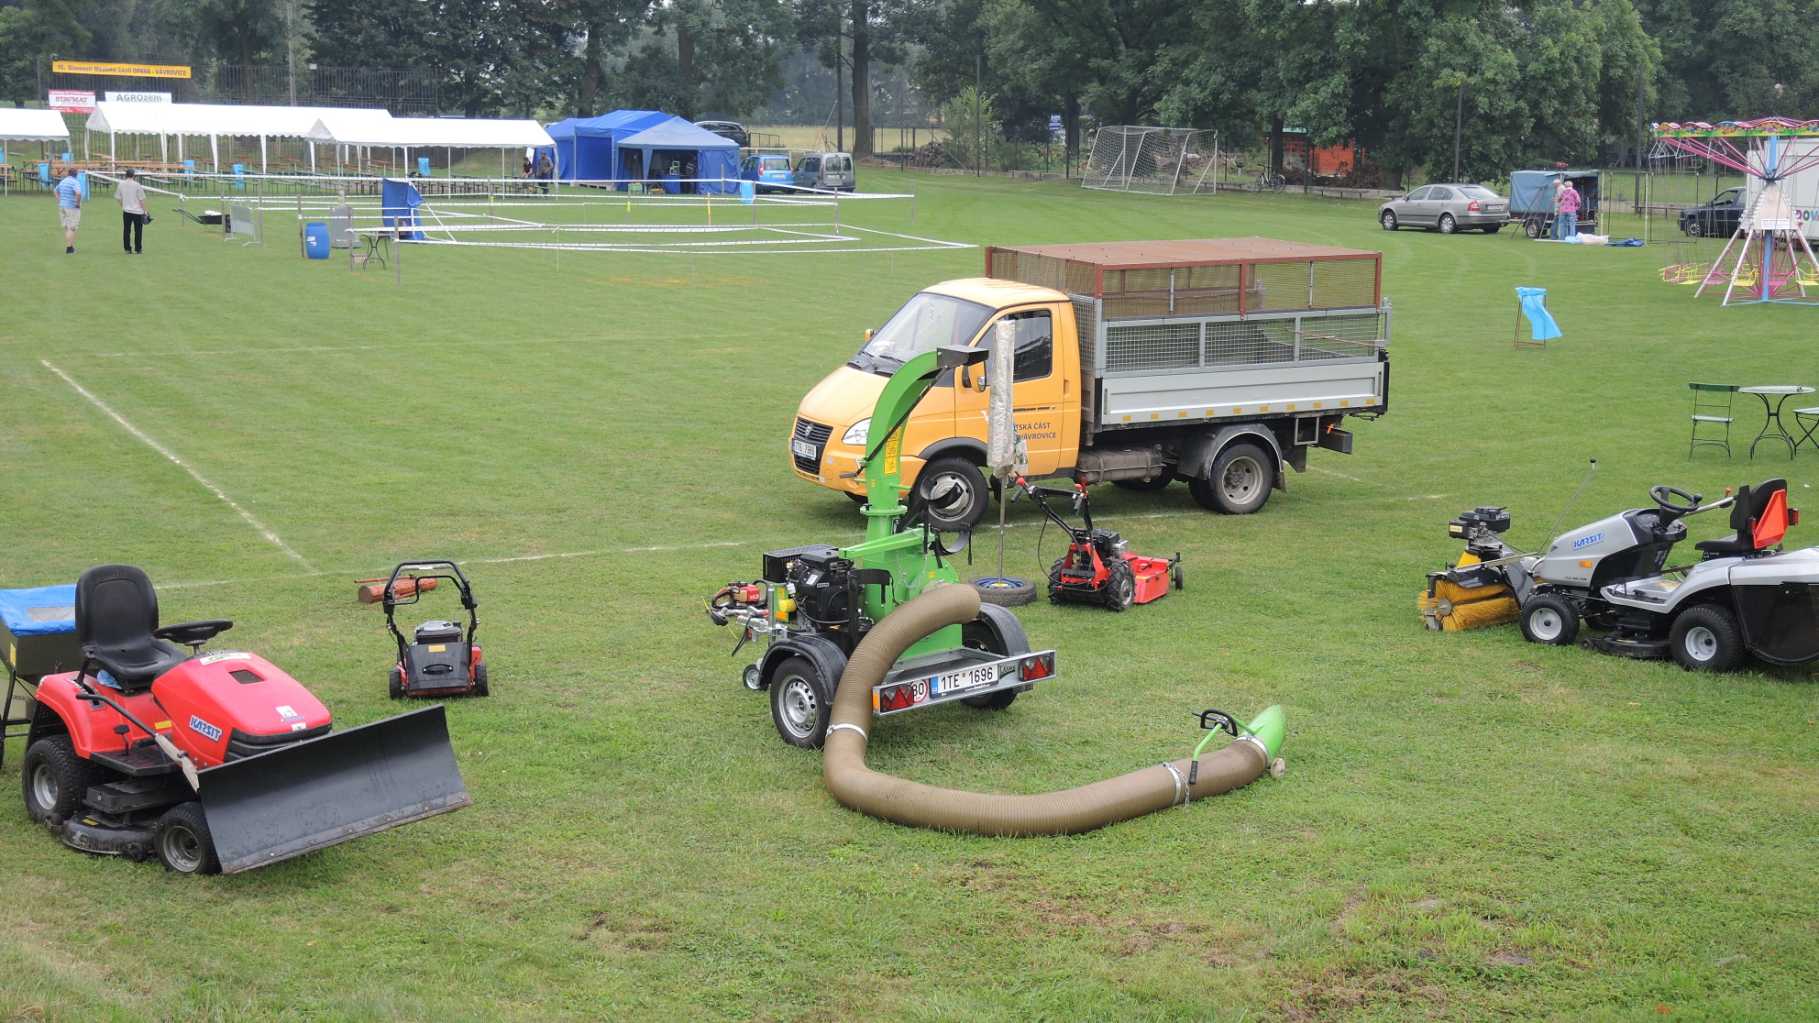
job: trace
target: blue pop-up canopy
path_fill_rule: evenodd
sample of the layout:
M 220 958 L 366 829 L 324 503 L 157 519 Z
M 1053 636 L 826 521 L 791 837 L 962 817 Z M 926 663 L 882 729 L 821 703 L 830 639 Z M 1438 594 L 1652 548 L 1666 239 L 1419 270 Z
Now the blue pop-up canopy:
M 618 141 L 620 152 L 635 151 L 641 154 L 640 164 L 646 169 L 646 177 L 656 178 L 668 173 L 673 165 L 682 164 L 681 178 L 698 179 L 693 190 L 700 192 L 721 193 L 738 191 L 738 143 L 701 128 L 680 117 L 672 117 Z M 695 166 L 691 174 L 685 169 L 690 162 Z
M 626 178 L 617 161 L 617 142 L 668 119 L 671 115 L 649 110 L 619 110 L 590 118 L 569 118 L 547 126 L 547 130 L 555 143 L 554 158 L 556 177 L 563 180 L 605 180 Z
M 570 181 L 593 180 L 661 180 L 675 164 L 679 178 L 713 179 L 694 186 L 694 190 L 706 192 L 737 192 L 739 151 L 737 143 L 700 128 L 684 118 L 649 110 L 621 110 L 591 118 L 571 118 L 546 126 L 555 143 L 554 158 L 557 179 Z M 692 165 L 693 173 L 683 173 Z

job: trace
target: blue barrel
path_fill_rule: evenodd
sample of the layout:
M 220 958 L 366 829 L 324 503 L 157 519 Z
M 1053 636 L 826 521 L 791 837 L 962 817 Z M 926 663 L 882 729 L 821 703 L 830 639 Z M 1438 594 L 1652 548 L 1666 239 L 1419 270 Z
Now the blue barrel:
M 742 180 L 739 187 L 740 203 L 750 205 L 755 203 L 756 188 L 754 182 L 749 180 Z
M 681 193 L 681 176 L 678 174 L 670 173 L 664 175 L 662 181 L 663 188 L 665 192 L 672 195 Z
M 304 245 L 307 258 L 325 260 L 330 257 L 331 243 L 328 225 L 322 222 L 306 222 L 304 232 Z

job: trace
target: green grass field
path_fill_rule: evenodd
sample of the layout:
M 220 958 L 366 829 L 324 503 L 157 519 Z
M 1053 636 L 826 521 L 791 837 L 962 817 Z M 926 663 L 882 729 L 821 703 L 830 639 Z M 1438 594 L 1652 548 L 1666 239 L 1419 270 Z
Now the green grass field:
M 1763 410 L 1740 395 L 1737 458 L 1686 454 L 1688 380 L 1819 384 L 1811 308 L 1728 308 L 1657 280 L 1660 253 L 1377 230 L 1371 206 L 1274 195 L 1175 200 L 866 170 L 864 186 L 915 191 L 917 203 L 842 210 L 888 229 L 988 244 L 1256 234 L 1382 249 L 1395 326 L 1390 414 L 1355 429 L 1356 455 L 1321 453 L 1254 517 L 1209 516 L 1178 486 L 1156 495 L 1096 490 L 1095 510 L 1143 551 L 1184 553 L 1189 590 L 1123 615 L 1043 604 L 1020 612 L 1033 641 L 1059 648 L 1062 674 L 1000 715 L 948 708 L 881 721 L 871 740 L 872 766 L 923 781 L 1025 793 L 1072 785 L 1186 754 L 1197 735 L 1189 712 L 1287 707 L 1286 778 L 1072 839 L 990 840 L 906 829 L 843 810 L 822 788 L 819 755 L 784 746 L 701 607 L 715 586 L 754 575 L 765 548 L 859 537 L 853 506 L 792 477 L 782 447 L 799 397 L 921 284 L 979 272 L 980 252 L 699 256 L 411 248 L 401 275 L 299 259 L 291 219 L 272 215 L 264 248 L 225 243 L 158 204 L 143 257 L 120 254 L 111 199 L 93 204 L 75 257 L 64 255 L 51 201 L 36 195 L 0 201 L 7 300 L 0 309 L 0 459 L 10 483 L 0 585 L 60 583 L 105 560 L 141 564 L 161 586 L 164 620 L 233 617 L 232 648 L 257 650 L 313 687 L 346 727 L 394 713 L 381 681 L 392 654 L 378 611 L 354 603 L 351 582 L 414 556 L 465 558 L 477 591 L 494 696 L 447 709 L 473 808 L 240 876 L 180 879 L 157 866 L 83 856 L 29 824 L 15 794 L 0 807 L 0 1017 L 26 1019 L 655 1019 L 843 1020 L 1814 1019 L 1819 862 L 1819 701 L 1811 672 L 1746 670 L 1722 678 L 1523 642 L 1514 627 L 1446 636 L 1422 631 L 1413 604 L 1424 574 L 1458 553 L 1444 522 L 1474 504 L 1511 505 L 1517 544 L 1542 541 L 1592 456 L 1602 464 L 1567 523 L 1642 504 L 1657 481 L 1705 491 L 1786 472 L 1795 505 L 1813 505 L 1818 453 L 1745 459 Z M 1512 349 L 1513 285 L 1544 285 L 1567 337 L 1544 351 Z M 1038 573 L 1036 516 L 1018 503 L 1006 538 L 1011 569 Z M 191 475 L 195 472 L 283 543 L 271 540 Z M 22 745 L 13 741 L 0 780 L 15 786 Z

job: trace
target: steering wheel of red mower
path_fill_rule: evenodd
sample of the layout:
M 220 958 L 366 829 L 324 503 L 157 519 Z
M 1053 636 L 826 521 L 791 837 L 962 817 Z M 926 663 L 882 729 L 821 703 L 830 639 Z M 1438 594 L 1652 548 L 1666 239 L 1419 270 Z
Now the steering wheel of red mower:
M 1689 493 L 1680 489 L 1663 485 L 1656 485 L 1649 490 L 1650 496 L 1663 511 L 1680 515 L 1690 514 L 1697 509 L 1702 499 L 1702 495 Z M 1677 503 L 1674 498 L 1682 499 L 1685 503 Z

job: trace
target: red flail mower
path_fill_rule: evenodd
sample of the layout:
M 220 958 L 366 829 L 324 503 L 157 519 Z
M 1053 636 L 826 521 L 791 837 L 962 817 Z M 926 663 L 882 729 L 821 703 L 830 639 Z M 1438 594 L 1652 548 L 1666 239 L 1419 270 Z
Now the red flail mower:
M 1115 531 L 1093 527 L 1086 486 L 1076 483 L 1071 491 L 1036 487 L 1020 476 L 1015 485 L 1035 501 L 1046 516 L 1070 536 L 1069 547 L 1049 570 L 1049 597 L 1054 603 L 1073 602 L 1096 603 L 1116 612 L 1135 604 L 1145 604 L 1164 597 L 1171 590 L 1185 588 L 1179 552 L 1172 558 L 1143 556 L 1130 551 L 1128 543 Z M 1075 527 L 1053 509 L 1049 498 L 1068 499 L 1082 519 L 1082 526 Z

